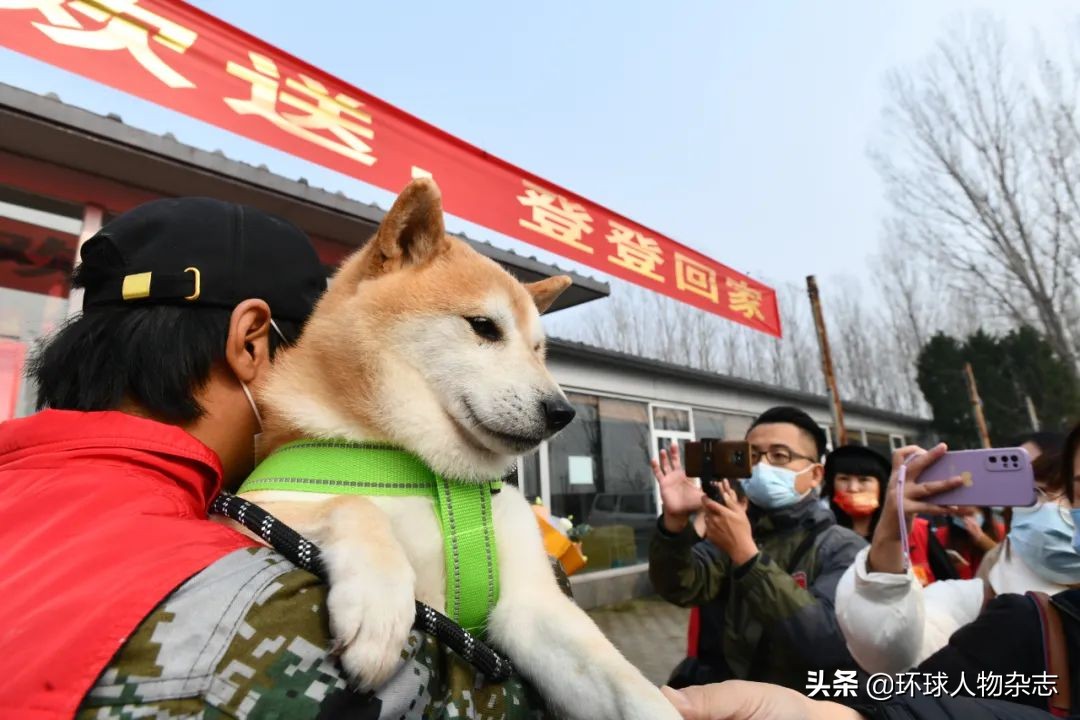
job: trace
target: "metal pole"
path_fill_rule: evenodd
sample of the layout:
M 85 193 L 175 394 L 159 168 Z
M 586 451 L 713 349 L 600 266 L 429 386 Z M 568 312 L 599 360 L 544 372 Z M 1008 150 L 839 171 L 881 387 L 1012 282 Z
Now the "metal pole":
M 982 402 L 978 394 L 977 386 L 971 363 L 965 363 L 964 371 L 967 382 L 969 397 L 972 404 L 979 436 L 983 448 L 991 448 L 991 443 L 983 411 Z
M 822 360 L 822 366 L 827 388 L 831 399 L 833 420 L 835 429 L 835 447 L 840 447 L 847 444 L 847 433 L 844 423 L 843 410 L 832 362 L 831 353 L 817 285 L 815 277 L 811 275 L 806 278 L 808 292 Z
M 1025 395 L 1025 401 L 1029 417 L 1031 424 L 1032 432 L 1040 432 L 1040 424 L 1034 403 L 1029 395 Z

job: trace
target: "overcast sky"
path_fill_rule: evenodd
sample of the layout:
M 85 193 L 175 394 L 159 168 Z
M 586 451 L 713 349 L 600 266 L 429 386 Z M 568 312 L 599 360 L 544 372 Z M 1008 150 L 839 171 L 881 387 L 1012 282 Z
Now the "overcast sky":
M 470 2 L 195 1 L 196 5 L 437 126 L 758 278 L 801 283 L 805 275 L 858 274 L 875 248 L 886 204 L 867 149 L 880 146 L 885 73 L 891 68 L 910 65 L 926 55 L 958 16 L 984 10 L 1004 21 L 1021 41 L 1039 31 L 1053 44 L 1078 27 L 1076 3 L 1029 0 L 790 2 L 761 3 L 551 0 L 543 3 Z M 128 124 L 155 132 L 172 132 L 180 141 L 256 164 L 264 163 L 277 173 L 386 206 L 390 196 L 383 191 L 0 48 L 0 80 L 37 92 L 57 92 L 64 101 L 101 113 L 118 112 Z M 514 240 L 453 219 L 449 228 L 548 260 L 552 257 Z

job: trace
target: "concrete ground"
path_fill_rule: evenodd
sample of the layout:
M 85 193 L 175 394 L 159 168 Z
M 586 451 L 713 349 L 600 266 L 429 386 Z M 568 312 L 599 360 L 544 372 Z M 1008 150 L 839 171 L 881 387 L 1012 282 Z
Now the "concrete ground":
M 627 601 L 616 605 L 588 610 L 589 615 L 619 650 L 654 683 L 658 685 L 665 683 L 674 667 L 685 657 L 689 610 L 677 607 L 655 597 Z

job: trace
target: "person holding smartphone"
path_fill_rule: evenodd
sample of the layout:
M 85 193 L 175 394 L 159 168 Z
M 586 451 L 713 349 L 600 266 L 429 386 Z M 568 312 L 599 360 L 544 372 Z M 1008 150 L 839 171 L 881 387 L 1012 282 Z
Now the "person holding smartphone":
M 1080 585 L 1080 553 L 1072 546 L 1076 523 L 1071 515 L 1075 458 L 1080 442 L 1080 425 L 1069 435 L 1064 472 L 1069 478 L 1060 497 L 1037 492 L 1037 502 L 1031 507 L 1014 507 L 1011 526 L 996 563 L 985 581 L 980 578 L 936 582 L 923 588 L 905 562 L 896 491 L 898 471 L 910 454 L 918 455 L 908 463 L 902 508 L 909 527 L 915 514 L 942 516 L 959 513 L 961 509 L 934 503 L 935 496 L 965 485 L 961 476 L 934 482 L 916 482 L 921 474 L 947 452 L 943 444 L 928 451 L 912 446 L 894 452 L 892 473 L 883 514 L 870 547 L 860 553 L 840 581 L 836 598 L 837 618 L 853 656 L 866 672 L 903 672 L 914 668 L 947 646 L 952 635 L 976 619 L 994 596 L 1035 591 L 1053 595 Z
M 676 446 L 663 453 L 653 465 L 664 507 L 650 546 L 650 577 L 657 592 L 668 601 L 681 606 L 700 606 L 695 655 L 679 665 L 670 682 L 683 687 L 732 678 L 772 682 L 798 689 L 805 687 L 807 671 L 855 668 L 832 610 L 836 584 L 865 542 L 849 529 L 837 526 L 833 514 L 818 501 L 826 442 L 825 433 L 806 413 L 792 407 L 776 407 L 758 416 L 746 437 L 751 449 L 752 475 L 741 484 L 746 498 L 740 499 L 730 481 L 721 482 L 720 503 L 708 498 L 685 472 Z M 702 536 L 689 518 L 699 511 L 704 516 Z

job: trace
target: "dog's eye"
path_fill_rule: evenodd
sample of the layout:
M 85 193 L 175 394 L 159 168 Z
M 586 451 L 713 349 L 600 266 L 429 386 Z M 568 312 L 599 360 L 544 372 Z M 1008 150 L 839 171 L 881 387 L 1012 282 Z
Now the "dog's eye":
M 481 338 L 491 341 L 498 341 L 502 339 L 502 334 L 497 324 L 489 318 L 485 317 L 466 317 L 465 319 L 470 325 L 473 331 Z

